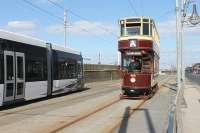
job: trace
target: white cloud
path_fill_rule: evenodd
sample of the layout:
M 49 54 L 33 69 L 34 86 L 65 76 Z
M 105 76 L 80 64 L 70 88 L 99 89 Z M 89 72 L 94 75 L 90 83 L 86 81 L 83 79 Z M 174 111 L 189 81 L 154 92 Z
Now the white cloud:
M 157 28 L 158 32 L 160 35 L 161 36 L 174 36 L 176 32 L 176 21 L 174 20 L 166 20 L 168 21 L 158 22 Z
M 34 22 L 30 21 L 10 21 L 9 23 L 8 21 L 7 27 L 11 29 L 24 30 L 31 30 L 35 28 L 36 26 L 36 24 Z
M 176 33 L 176 21 L 175 19 L 171 19 L 169 20 L 164 21 L 162 22 L 158 22 L 157 29 L 160 35 L 160 36 L 167 37 L 165 36 L 170 37 L 168 36 L 173 37 L 171 36 L 175 37 Z M 185 24 L 184 25 L 184 33 L 188 35 L 189 36 L 193 35 L 194 33 L 198 34 L 196 33 L 200 33 L 200 29 L 199 25 L 198 27 L 192 27 Z
M 56 25 L 52 25 L 48 27 L 47 26 L 47 30 L 49 33 L 58 34 L 63 33 L 64 32 L 64 28 L 63 25 L 59 24 L 54 24 Z
M 35 37 L 37 37 L 38 33 L 36 32 L 39 32 L 35 30 L 37 29 L 38 31 L 38 29 L 37 24 L 32 21 L 27 21 L 25 20 L 21 21 L 15 20 L 17 21 L 11 21 L 7 22 L 7 24 L 3 26 L 1 26 L 2 29 L 13 32 L 27 35 Z
M 75 22 L 68 27 L 69 32 L 73 33 L 77 35 L 88 35 L 92 34 L 97 35 L 107 35 L 113 33 L 113 32 L 117 34 L 118 32 L 117 26 L 113 25 L 113 24 L 102 22 L 97 22 L 81 21 L 77 21 Z M 59 24 L 55 24 L 57 25 L 52 25 L 48 27 L 47 26 L 47 31 L 50 33 L 59 34 L 64 32 L 64 30 L 63 25 Z

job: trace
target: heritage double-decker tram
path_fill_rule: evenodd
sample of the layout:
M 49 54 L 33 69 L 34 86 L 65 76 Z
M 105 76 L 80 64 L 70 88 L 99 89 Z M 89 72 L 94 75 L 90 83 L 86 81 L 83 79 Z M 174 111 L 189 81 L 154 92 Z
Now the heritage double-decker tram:
M 121 54 L 121 66 L 120 68 L 122 75 L 123 80 L 122 85 L 122 97 L 138 97 L 136 98 L 142 97 L 146 97 L 152 96 L 153 92 L 155 92 L 155 91 L 157 87 L 158 81 L 157 81 L 159 73 L 159 50 L 160 42 L 158 33 L 155 25 L 154 20 L 148 17 L 133 17 L 131 18 L 126 18 L 122 19 L 119 21 L 121 30 L 121 34 L 118 41 L 118 49 Z

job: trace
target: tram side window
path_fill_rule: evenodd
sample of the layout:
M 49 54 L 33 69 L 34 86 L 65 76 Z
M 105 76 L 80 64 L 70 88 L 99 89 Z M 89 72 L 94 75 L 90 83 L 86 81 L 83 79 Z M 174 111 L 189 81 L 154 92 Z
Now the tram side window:
M 3 69 L 4 64 L 3 63 L 3 54 L 0 54 L 0 84 L 2 84 L 4 79 L 3 78 L 4 74 Z
M 150 24 L 150 36 L 152 36 L 152 24 Z
M 149 35 L 149 23 L 143 23 L 143 35 Z
M 41 57 L 29 57 L 26 61 L 27 66 L 26 67 L 26 77 L 27 81 L 40 81 L 45 80 L 45 66 L 44 59 Z
M 77 63 L 77 74 L 82 75 L 82 69 L 83 65 L 82 67 L 82 61 L 79 60 Z
M 75 60 L 69 59 L 60 58 L 59 60 L 58 58 L 58 62 L 57 66 L 58 64 L 57 70 L 58 68 L 57 72 L 58 70 L 58 79 L 70 79 L 77 78 L 77 69 L 76 71 L 77 67 L 77 64 Z
M 75 60 L 72 60 L 68 59 L 67 70 L 67 77 L 70 78 L 76 78 L 77 76 L 77 64 Z
M 125 34 L 125 29 L 124 24 L 121 24 L 121 36 L 124 36 Z

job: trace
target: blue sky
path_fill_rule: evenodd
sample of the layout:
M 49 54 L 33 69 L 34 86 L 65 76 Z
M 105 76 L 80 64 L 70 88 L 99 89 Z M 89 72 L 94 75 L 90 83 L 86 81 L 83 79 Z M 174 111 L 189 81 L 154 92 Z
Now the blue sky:
M 112 64 L 117 62 L 117 37 L 110 33 L 111 32 L 117 35 L 119 30 L 118 23 L 118 19 L 128 16 L 150 16 L 156 21 L 161 40 L 161 58 L 160 62 L 161 68 L 170 68 L 171 66 L 175 66 L 176 58 L 175 22 L 175 0 L 156 0 L 152 1 L 148 0 L 131 0 L 137 13 L 136 15 L 130 5 L 129 0 L 118 1 L 114 0 L 68 0 L 51 0 L 74 12 L 80 16 L 87 18 L 88 22 L 79 18 L 68 12 L 68 18 L 67 45 L 71 48 L 81 51 L 85 58 L 90 58 L 90 61 L 84 61 L 87 63 L 98 63 L 98 55 L 101 51 L 101 59 L 103 64 Z M 1 2 L 0 9 L 1 9 L 0 16 L 0 28 L 7 30 L 21 33 L 36 37 L 50 42 L 54 42 L 60 45 L 64 45 L 63 23 L 61 19 L 63 18 L 63 10 L 55 6 L 46 0 L 26 0 L 59 17 L 60 19 L 51 16 L 34 8 L 22 0 L 5 0 Z M 185 60 L 186 64 L 191 64 L 195 62 L 200 62 L 200 51 L 199 38 L 200 28 L 186 29 L 184 36 Z M 89 33 L 82 30 L 86 29 Z M 106 33 L 105 29 L 110 31 Z

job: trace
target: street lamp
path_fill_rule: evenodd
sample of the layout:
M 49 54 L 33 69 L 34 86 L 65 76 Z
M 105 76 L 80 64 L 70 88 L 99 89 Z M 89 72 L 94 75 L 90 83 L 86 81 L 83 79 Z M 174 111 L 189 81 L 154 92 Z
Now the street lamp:
M 193 25 L 196 25 L 200 23 L 200 18 L 197 12 L 196 5 L 197 4 L 193 4 L 193 10 L 192 14 L 189 18 L 189 22 Z

